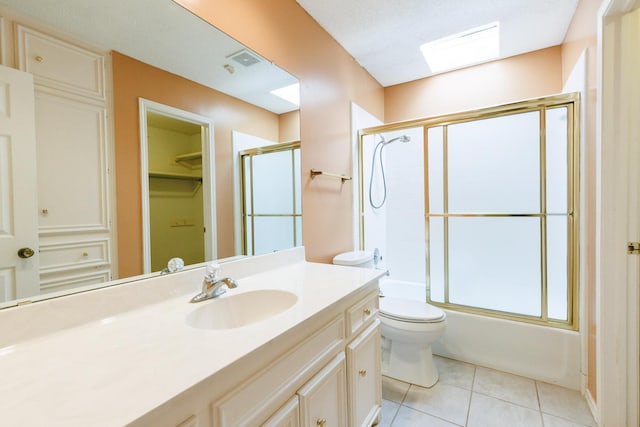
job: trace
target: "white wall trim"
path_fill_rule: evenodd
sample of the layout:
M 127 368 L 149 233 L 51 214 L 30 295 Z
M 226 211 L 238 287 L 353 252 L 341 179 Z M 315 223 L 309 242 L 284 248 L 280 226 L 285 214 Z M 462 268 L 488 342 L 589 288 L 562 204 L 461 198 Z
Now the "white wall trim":
M 148 159 L 147 113 L 151 112 L 200 125 L 202 129 L 202 153 L 203 197 L 205 233 L 205 259 L 217 259 L 217 238 L 215 198 L 215 160 L 213 122 L 210 118 L 145 99 L 139 97 L 140 148 L 141 164 L 142 218 L 143 258 L 143 274 L 151 273 L 150 225 L 150 214 L 148 176 L 149 172 Z
M 579 280 L 580 287 L 579 296 L 579 320 L 581 365 L 580 370 L 581 374 L 580 391 L 584 394 L 587 388 L 588 372 L 588 320 L 586 314 L 586 297 L 585 286 L 587 279 L 586 273 L 587 259 L 587 232 L 586 203 L 590 189 L 586 187 L 587 168 L 586 161 L 586 110 L 588 71 L 587 63 L 588 57 L 588 52 L 585 48 L 580 55 L 566 81 L 562 93 L 580 92 L 579 112 L 580 118 L 579 143 L 579 169 L 580 173 L 579 182 L 580 195 L 579 200 L 579 243 L 579 263 L 580 267 Z

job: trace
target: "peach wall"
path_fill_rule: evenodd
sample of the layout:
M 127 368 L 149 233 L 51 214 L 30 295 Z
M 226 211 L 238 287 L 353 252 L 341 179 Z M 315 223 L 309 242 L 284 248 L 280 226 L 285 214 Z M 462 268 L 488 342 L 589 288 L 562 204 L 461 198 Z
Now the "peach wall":
M 234 256 L 233 188 L 231 131 L 235 130 L 277 141 L 279 134 L 279 120 L 278 115 L 244 102 L 116 52 L 112 52 L 116 165 L 116 178 L 119 278 L 143 273 L 139 132 L 138 103 L 139 97 L 212 118 L 214 123 L 217 233 L 218 231 L 218 257 Z
M 332 178 L 321 178 L 311 181 L 306 171 L 313 168 L 335 173 L 351 173 L 351 131 L 350 110 L 352 101 L 382 119 L 384 96 L 382 87 L 331 37 L 293 0 L 174 0 L 228 34 L 299 78 L 301 85 L 301 106 L 300 110 L 303 201 L 303 238 L 308 260 L 328 263 L 336 253 L 352 249 L 352 185 Z
M 389 123 L 475 109 L 558 93 L 562 90 L 561 48 L 557 46 L 476 66 L 437 75 L 427 78 L 385 88 L 385 122 Z
M 300 141 L 300 111 L 294 111 L 287 113 L 281 114 L 279 117 L 279 142 L 283 142 Z
M 581 291 L 585 293 L 586 307 L 585 313 L 587 326 L 587 387 L 593 399 L 596 400 L 596 304 L 595 292 L 596 274 L 596 202 L 595 197 L 596 175 L 596 112 L 597 90 L 597 16 L 602 0 L 583 0 L 579 3 L 562 45 L 562 65 L 563 83 L 568 78 L 582 52 L 587 50 L 587 92 L 583 104 L 586 119 L 584 140 L 585 144 L 585 149 L 583 153 L 585 181 L 585 211 L 581 213 L 581 219 L 586 225 L 586 236 L 582 236 L 585 241 L 586 252 L 584 256 L 587 263 L 580 268 L 585 269 L 585 283 L 581 283 Z

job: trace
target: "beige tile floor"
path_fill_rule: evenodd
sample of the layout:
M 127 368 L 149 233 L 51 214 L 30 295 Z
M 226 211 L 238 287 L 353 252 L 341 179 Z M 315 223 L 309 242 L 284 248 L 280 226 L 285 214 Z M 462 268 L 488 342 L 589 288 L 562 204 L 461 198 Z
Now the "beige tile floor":
M 576 391 L 510 374 L 445 358 L 434 356 L 440 373 L 440 381 L 431 388 L 424 388 L 383 376 L 383 399 L 380 427 L 456 427 L 573 427 L 596 426 L 584 398 Z

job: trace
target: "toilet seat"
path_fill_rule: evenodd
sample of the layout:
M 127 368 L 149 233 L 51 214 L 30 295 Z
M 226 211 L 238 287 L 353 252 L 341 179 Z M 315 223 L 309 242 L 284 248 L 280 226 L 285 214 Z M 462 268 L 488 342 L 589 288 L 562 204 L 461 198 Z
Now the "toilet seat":
M 380 316 L 393 320 L 410 323 L 436 323 L 444 321 L 446 315 L 444 311 L 439 308 L 423 302 L 391 297 L 384 297 L 380 299 Z

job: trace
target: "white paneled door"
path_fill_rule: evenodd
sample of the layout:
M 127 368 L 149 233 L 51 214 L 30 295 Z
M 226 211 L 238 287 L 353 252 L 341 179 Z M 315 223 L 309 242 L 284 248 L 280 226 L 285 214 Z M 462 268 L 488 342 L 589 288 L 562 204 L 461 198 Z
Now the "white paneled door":
M 38 237 L 37 230 L 36 151 L 33 76 L 30 74 L 0 65 L 0 302 L 39 294 Z

